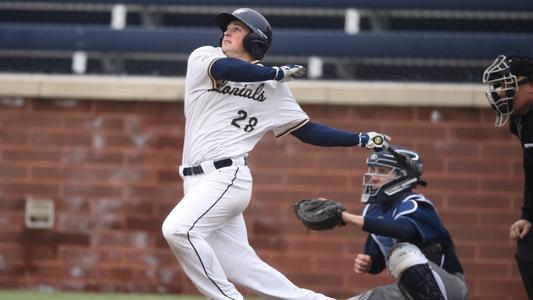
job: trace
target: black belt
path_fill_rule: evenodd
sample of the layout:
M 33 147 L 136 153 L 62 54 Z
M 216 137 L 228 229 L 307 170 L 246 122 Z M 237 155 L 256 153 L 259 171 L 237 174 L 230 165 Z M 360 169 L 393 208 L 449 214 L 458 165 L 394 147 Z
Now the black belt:
M 183 169 L 183 175 L 185 176 L 198 175 L 204 174 L 204 171 L 200 165 L 197 166 L 189 167 Z M 225 159 L 213 162 L 214 168 L 219 169 L 225 167 L 231 166 L 233 163 L 232 159 Z

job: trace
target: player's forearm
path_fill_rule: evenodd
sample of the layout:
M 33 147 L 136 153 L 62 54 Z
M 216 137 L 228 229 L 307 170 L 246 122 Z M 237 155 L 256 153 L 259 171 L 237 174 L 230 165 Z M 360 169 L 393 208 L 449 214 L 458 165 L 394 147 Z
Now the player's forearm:
M 345 211 L 343 212 L 342 213 L 342 218 L 345 223 L 354 225 L 359 227 L 363 227 L 364 222 L 364 218 L 363 217 L 359 215 L 355 215 Z
M 364 250 L 365 248 L 364 254 L 371 256 L 372 260 L 372 264 L 369 270 L 368 269 L 368 273 L 373 274 L 377 274 L 381 272 L 385 267 L 385 260 L 379 246 L 374 239 L 374 238 L 369 235 L 368 235 L 365 243 Z
M 308 144 L 327 147 L 336 146 L 342 146 L 346 147 L 358 145 L 360 142 L 358 133 L 349 132 L 337 129 L 325 125 L 309 122 L 307 124 L 291 133 L 301 141 Z
M 273 68 L 250 63 L 236 58 L 220 58 L 213 63 L 210 69 L 211 76 L 216 80 L 226 80 L 236 82 L 258 82 L 276 79 L 277 71 Z
M 418 231 L 414 225 L 410 222 L 401 218 L 393 221 L 380 218 L 365 217 L 363 224 L 363 230 L 372 233 L 380 235 L 385 236 L 396 238 L 400 241 L 411 241 L 417 238 Z

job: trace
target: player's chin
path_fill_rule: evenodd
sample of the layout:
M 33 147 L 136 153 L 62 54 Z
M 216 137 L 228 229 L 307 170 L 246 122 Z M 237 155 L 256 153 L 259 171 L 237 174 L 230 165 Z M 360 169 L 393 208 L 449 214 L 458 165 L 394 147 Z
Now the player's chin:
M 224 43 L 221 45 L 222 50 L 225 52 L 230 51 L 231 49 L 231 43 L 226 43 L 222 42 Z

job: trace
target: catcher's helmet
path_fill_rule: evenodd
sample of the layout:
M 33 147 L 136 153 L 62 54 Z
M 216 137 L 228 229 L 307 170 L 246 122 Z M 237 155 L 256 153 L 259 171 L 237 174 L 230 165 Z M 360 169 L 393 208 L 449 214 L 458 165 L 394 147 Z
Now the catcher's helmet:
M 367 158 L 368 171 L 364 174 L 363 179 L 361 202 L 366 203 L 373 203 L 377 202 L 388 201 L 392 196 L 397 194 L 402 191 L 410 189 L 421 183 L 420 177 L 415 176 L 406 171 L 398 162 L 391 153 L 385 150 L 373 153 Z M 397 152 L 408 157 L 415 163 L 422 164 L 422 160 L 417 152 L 396 146 L 391 146 Z
M 251 31 L 244 39 L 243 43 L 245 48 L 251 55 L 257 59 L 262 59 L 271 45 L 272 39 L 272 30 L 268 21 L 259 13 L 253 9 L 245 8 L 236 9 L 233 13 L 223 12 L 219 13 L 216 17 L 216 23 L 224 33 L 228 25 L 232 21 L 237 20 L 243 22 Z
M 533 60 L 526 58 L 514 55 L 507 57 L 504 55 L 500 55 L 495 60 L 483 73 L 483 83 L 488 85 L 489 90 L 485 93 L 491 106 L 496 112 L 496 117 L 495 126 L 500 127 L 505 124 L 514 110 L 514 101 L 517 93 L 518 85 L 524 83 L 533 81 Z M 525 76 L 519 82 L 516 78 L 520 76 Z

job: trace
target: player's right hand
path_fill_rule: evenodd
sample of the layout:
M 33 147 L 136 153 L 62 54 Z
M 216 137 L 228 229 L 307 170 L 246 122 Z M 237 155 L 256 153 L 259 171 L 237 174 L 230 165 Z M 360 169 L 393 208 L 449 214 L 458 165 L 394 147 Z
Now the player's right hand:
M 369 255 L 363 254 L 358 254 L 354 260 L 354 272 L 357 274 L 364 274 L 368 272 L 372 264 L 372 259 Z
M 385 150 L 389 147 L 389 143 L 391 139 L 390 137 L 384 134 L 379 133 L 375 132 L 368 132 L 364 133 L 360 133 L 359 135 L 360 139 L 360 143 L 359 146 L 364 147 L 369 149 L 373 149 L 377 151 Z
M 275 80 L 279 81 L 280 82 L 287 82 L 292 80 L 296 77 L 300 77 L 304 75 L 306 71 L 306 68 L 300 65 L 290 64 L 286 65 L 285 65 L 278 67 L 274 67 L 272 68 L 276 69 L 276 73 Z

